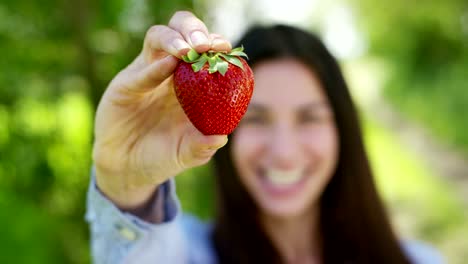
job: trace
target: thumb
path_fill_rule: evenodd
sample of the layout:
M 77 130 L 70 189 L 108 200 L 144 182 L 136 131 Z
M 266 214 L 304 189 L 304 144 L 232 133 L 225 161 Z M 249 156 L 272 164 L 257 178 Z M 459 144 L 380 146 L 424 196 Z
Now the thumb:
M 185 138 L 181 141 L 180 150 L 180 162 L 184 167 L 189 168 L 201 165 L 206 164 L 216 152 L 216 151 L 222 147 L 227 143 L 228 139 L 226 135 L 212 135 L 208 136 L 204 135 L 193 126 L 193 130 L 188 133 Z M 185 145 L 184 143 L 184 139 L 186 139 Z

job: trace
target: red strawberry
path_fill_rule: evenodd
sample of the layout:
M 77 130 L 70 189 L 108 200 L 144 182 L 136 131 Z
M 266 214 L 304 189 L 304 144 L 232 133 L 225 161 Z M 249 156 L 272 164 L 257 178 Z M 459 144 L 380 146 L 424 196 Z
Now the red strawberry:
M 175 93 L 185 113 L 194 126 L 205 135 L 226 135 L 231 133 L 237 126 L 246 111 L 253 92 L 254 82 L 253 73 L 245 60 L 239 56 L 246 56 L 242 48 L 237 48 L 228 53 L 210 52 L 199 54 L 193 50 L 188 53 L 178 65 L 174 74 Z

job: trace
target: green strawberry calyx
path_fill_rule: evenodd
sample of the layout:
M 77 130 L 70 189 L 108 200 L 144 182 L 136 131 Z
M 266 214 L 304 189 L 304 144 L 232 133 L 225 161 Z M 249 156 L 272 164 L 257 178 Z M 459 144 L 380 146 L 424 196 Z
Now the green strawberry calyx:
M 219 52 L 209 51 L 202 54 L 197 53 L 194 49 L 191 49 L 186 55 L 182 56 L 182 60 L 188 63 L 191 63 L 192 68 L 194 72 L 199 72 L 208 61 L 209 66 L 208 70 L 210 74 L 218 72 L 224 76 L 228 69 L 228 64 L 230 63 L 244 70 L 241 60 L 239 58 L 240 56 L 248 58 L 246 54 L 243 51 L 243 47 L 238 47 L 228 52 Z

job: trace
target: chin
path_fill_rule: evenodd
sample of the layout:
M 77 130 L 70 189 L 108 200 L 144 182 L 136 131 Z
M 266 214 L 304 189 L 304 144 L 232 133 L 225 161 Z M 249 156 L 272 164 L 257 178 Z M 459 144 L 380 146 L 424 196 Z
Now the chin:
M 288 202 L 290 203 L 276 203 L 272 204 L 271 202 L 267 204 L 259 205 L 263 215 L 267 215 L 271 217 L 283 219 L 287 219 L 294 218 L 305 215 L 309 212 L 310 206 L 308 206 L 302 202 L 294 203 Z

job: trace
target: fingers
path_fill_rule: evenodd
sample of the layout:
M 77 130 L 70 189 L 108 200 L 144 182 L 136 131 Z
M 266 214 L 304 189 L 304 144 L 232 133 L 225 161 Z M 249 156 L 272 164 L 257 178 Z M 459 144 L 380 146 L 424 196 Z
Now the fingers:
M 228 51 L 232 48 L 230 42 L 225 39 L 219 34 L 210 34 L 205 24 L 191 13 L 186 11 L 180 11 L 175 13 L 169 22 L 169 26 L 158 25 L 151 27 L 146 34 L 144 47 L 145 59 L 146 63 L 150 63 L 161 56 L 161 53 L 168 53 L 179 58 L 193 48 L 200 53 L 210 50 L 219 51 Z
M 158 53 L 162 51 L 170 54 L 174 56 L 179 57 L 188 52 L 191 48 L 180 33 L 166 26 L 161 25 L 157 25 L 151 27 L 147 32 L 145 39 L 144 50 L 145 54 L 145 58 L 147 62 L 152 62 L 154 58 L 153 57 L 158 55 Z
M 211 50 L 218 51 L 229 51 L 233 48 L 232 47 L 231 43 L 218 34 L 211 33 L 210 35 L 211 45 Z
M 182 35 L 188 44 L 200 53 L 208 51 L 211 47 L 211 41 L 209 37 L 209 33 L 207 28 L 203 22 L 196 17 L 192 13 L 185 11 L 176 12 L 170 20 L 168 26 Z
M 178 32 L 183 36 L 186 42 L 198 52 L 201 53 L 209 50 L 220 51 L 229 51 L 232 47 L 229 41 L 228 41 L 218 34 L 210 34 L 205 24 L 199 19 L 191 13 L 187 11 L 180 11 L 175 13 L 169 22 L 169 27 Z
M 178 61 L 174 56 L 169 55 L 164 58 L 156 61 L 144 68 L 136 74 L 132 83 L 131 89 L 138 91 L 145 91 L 155 87 L 161 83 L 165 80 L 172 74 L 175 69 L 177 65 Z

